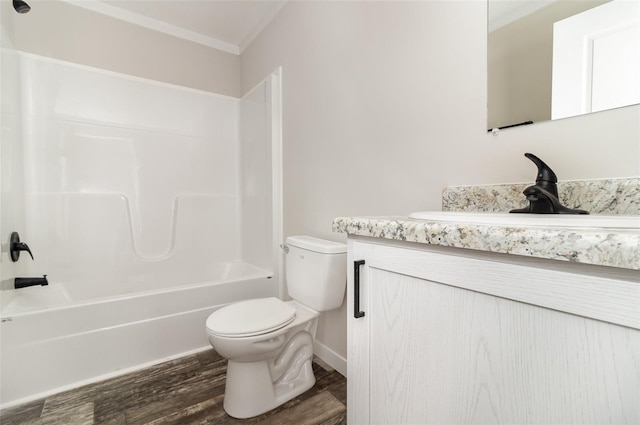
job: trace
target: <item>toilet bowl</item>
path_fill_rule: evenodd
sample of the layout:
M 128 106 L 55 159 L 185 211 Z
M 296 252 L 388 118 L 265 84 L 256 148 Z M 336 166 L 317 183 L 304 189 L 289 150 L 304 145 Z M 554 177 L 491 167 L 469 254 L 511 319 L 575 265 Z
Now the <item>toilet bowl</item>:
M 237 418 L 248 418 L 267 412 L 306 391 L 316 383 L 312 368 L 313 345 L 319 312 L 339 308 L 343 301 L 346 283 L 346 245 L 305 236 L 287 237 L 285 248 L 285 259 L 287 284 L 292 300 L 286 302 L 274 297 L 249 300 L 228 305 L 211 314 L 206 322 L 208 338 L 215 350 L 228 361 L 223 408 L 231 416 Z
M 228 360 L 225 394 L 223 405 L 225 410 L 230 416 L 238 418 L 249 418 L 268 411 L 306 391 L 316 383 L 311 367 L 313 352 L 313 342 L 318 314 L 294 301 L 284 302 L 276 298 L 265 298 L 237 303 L 228 307 L 260 307 L 261 302 L 270 307 L 280 302 L 285 309 L 293 312 L 293 320 L 283 319 L 282 326 L 276 329 L 249 332 L 245 335 L 219 334 L 220 326 L 216 317 L 212 314 L 207 321 L 207 330 L 209 341 L 219 354 Z M 268 320 L 273 317 L 264 317 Z

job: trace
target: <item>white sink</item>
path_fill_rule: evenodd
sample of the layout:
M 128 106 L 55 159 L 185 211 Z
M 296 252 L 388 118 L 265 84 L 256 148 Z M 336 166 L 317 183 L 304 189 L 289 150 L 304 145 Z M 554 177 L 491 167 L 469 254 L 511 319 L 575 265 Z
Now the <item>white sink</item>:
M 413 219 L 437 222 L 466 224 L 512 226 L 534 226 L 584 228 L 619 229 L 640 230 L 640 216 L 614 216 L 553 214 L 499 213 L 461 212 L 430 211 L 410 213 L 409 218 Z

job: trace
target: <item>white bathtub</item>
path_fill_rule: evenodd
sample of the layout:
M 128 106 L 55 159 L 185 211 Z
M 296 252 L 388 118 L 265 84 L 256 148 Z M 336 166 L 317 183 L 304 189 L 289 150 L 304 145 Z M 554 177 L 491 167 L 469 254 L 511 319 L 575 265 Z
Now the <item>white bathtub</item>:
M 134 285 L 113 283 L 96 286 L 89 293 L 80 282 L 50 282 L 49 286 L 0 291 L 1 312 L 0 345 L 0 405 L 4 408 L 76 386 L 103 379 L 194 352 L 209 348 L 204 322 L 210 313 L 228 303 L 251 298 L 273 296 L 277 295 L 277 283 L 270 272 L 245 263 L 230 263 L 209 267 L 207 280 L 194 283 L 188 275 L 147 277 Z M 126 291 L 135 286 L 136 292 Z

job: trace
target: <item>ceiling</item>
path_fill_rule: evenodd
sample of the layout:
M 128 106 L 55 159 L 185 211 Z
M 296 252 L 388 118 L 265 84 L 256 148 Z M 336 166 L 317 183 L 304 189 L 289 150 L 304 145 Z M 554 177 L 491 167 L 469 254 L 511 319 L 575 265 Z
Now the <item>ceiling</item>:
M 170 34 L 232 53 L 239 54 L 268 23 L 274 18 L 286 1 L 257 0 L 63 0 L 76 5 L 120 19 Z

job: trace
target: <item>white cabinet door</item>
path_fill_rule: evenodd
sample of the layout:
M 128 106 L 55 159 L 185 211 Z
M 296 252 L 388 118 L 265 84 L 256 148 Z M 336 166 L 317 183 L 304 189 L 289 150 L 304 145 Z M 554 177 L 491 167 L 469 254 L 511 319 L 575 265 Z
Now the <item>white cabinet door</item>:
M 369 387 L 370 369 L 369 365 L 370 357 L 369 341 L 370 320 L 368 299 L 369 293 L 368 275 L 366 271 L 367 263 L 361 266 L 355 266 L 356 261 L 372 258 L 371 245 L 355 243 L 352 239 L 348 239 L 348 256 L 347 321 L 347 382 L 348 424 L 371 424 L 369 412 Z M 354 272 L 357 268 L 360 272 L 359 281 L 360 295 L 355 298 L 354 277 Z M 365 310 L 364 316 L 355 319 L 355 313 Z M 359 300 L 359 309 L 355 309 L 356 300 Z
M 533 286 L 540 276 L 522 276 L 537 270 L 456 256 L 350 241 L 349 246 L 350 259 L 348 345 L 348 424 L 536 423 L 640 423 L 640 332 L 635 328 L 565 313 L 537 305 L 536 298 L 518 286 Z M 625 309 L 617 303 L 618 298 L 632 297 L 631 302 L 639 302 L 640 294 L 631 281 L 613 285 L 613 305 Z M 360 268 L 360 309 L 365 317 L 354 318 L 354 260 L 366 261 Z M 584 303 L 585 293 L 573 288 L 572 292 L 583 300 L 565 302 L 569 309 L 578 309 L 588 316 L 593 308 Z M 572 279 L 588 287 L 594 283 L 553 271 L 556 286 L 571 285 Z M 529 296 L 531 304 L 507 298 L 521 299 Z M 501 297 L 490 294 L 502 288 Z M 561 290 L 550 298 L 563 297 Z

